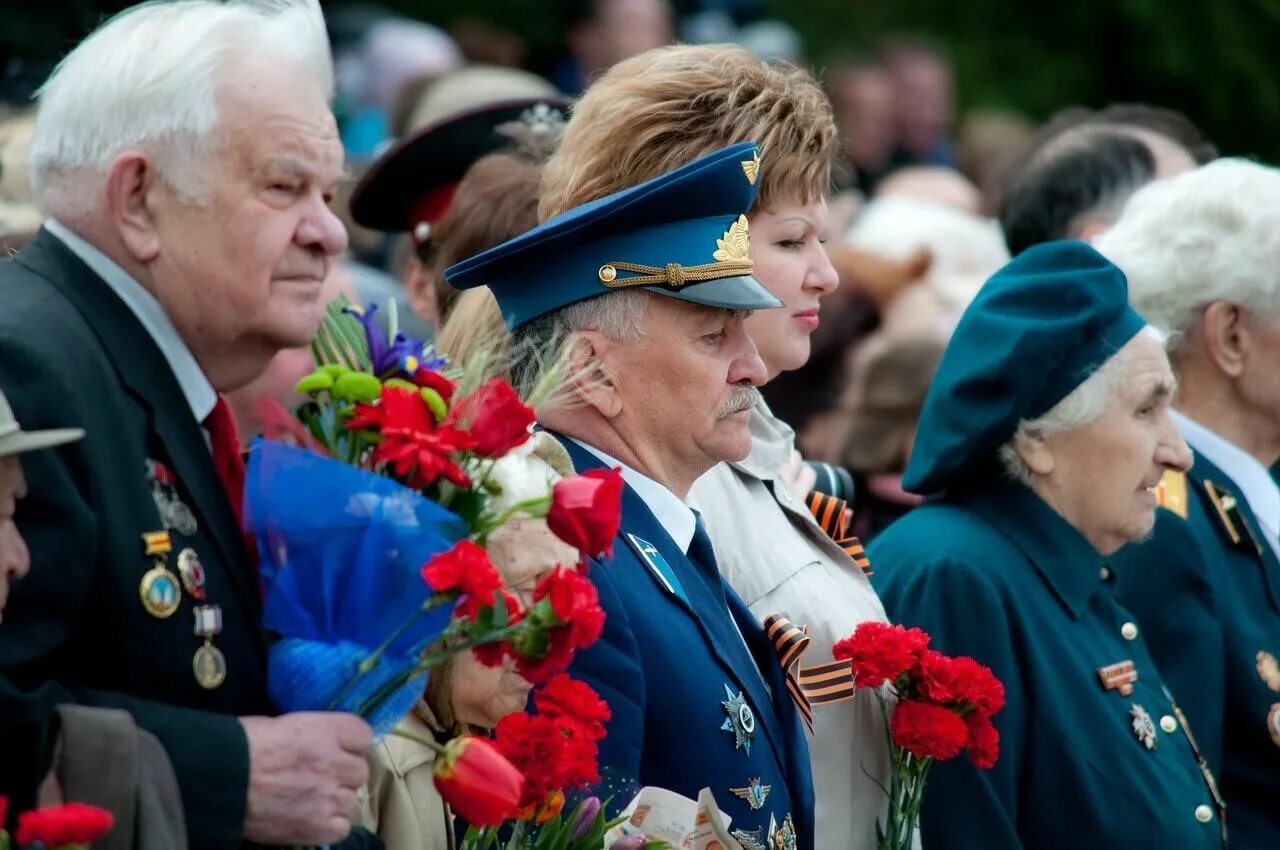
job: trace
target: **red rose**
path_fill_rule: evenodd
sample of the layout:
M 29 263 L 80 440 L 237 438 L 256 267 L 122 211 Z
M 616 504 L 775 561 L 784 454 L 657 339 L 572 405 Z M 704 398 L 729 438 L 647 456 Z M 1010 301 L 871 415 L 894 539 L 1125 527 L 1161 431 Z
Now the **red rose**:
M 445 425 L 437 426 L 431 410 L 418 392 L 394 386 L 384 386 L 378 403 L 357 405 L 353 415 L 346 423 L 349 430 L 371 430 L 380 434 L 381 438 L 371 455 L 373 465 L 389 467 L 397 479 L 416 489 L 422 489 L 433 484 L 442 477 L 460 487 L 469 489 L 471 480 L 449 455 L 471 448 L 471 439 L 465 432 Z
M 920 757 L 946 760 L 955 757 L 968 741 L 969 733 L 964 720 L 952 710 L 932 703 L 910 700 L 901 701 L 894 709 L 890 725 L 892 739 L 896 745 Z
M 433 769 L 435 784 L 443 799 L 468 823 L 478 826 L 496 826 L 514 815 L 524 791 L 525 781 L 520 771 L 510 763 L 492 742 L 472 736 L 461 736 L 446 743 L 446 753 L 436 759 Z
M 462 598 L 456 610 L 457 615 L 475 621 L 483 607 L 494 605 L 495 593 L 503 586 L 503 580 L 484 549 L 470 540 L 464 540 L 457 543 L 449 550 L 433 557 L 421 570 L 422 579 L 435 591 L 444 592 L 456 590 L 461 592 Z
M 929 636 L 918 628 L 906 629 L 898 625 L 869 621 L 859 625 L 852 636 L 834 644 L 833 653 L 836 660 L 850 660 L 857 687 L 877 688 L 886 680 L 892 681 L 915 666 L 921 655 L 928 646 Z
M 456 387 L 454 382 L 441 373 L 420 365 L 412 376 L 412 382 L 419 387 L 432 389 L 439 394 L 444 401 L 449 402 Z
M 71 844 L 87 845 L 99 840 L 110 831 L 114 823 L 113 815 L 106 810 L 78 803 L 39 809 L 19 814 L 18 827 L 14 835 L 17 845 L 41 843 L 51 848 Z
M 597 469 L 563 479 L 554 485 L 552 501 L 547 517 L 548 526 L 561 540 L 590 557 L 611 553 L 613 541 L 618 532 L 623 484 L 620 469 L 604 470 Z
M 534 411 L 523 403 L 509 384 L 501 378 L 492 378 L 455 404 L 445 424 L 467 431 L 472 441 L 471 450 L 477 455 L 490 458 L 499 457 L 527 441 L 531 436 L 530 427 L 534 421 Z
M 605 615 L 599 604 L 597 591 L 591 581 L 573 568 L 558 567 L 539 580 L 532 594 L 535 605 L 544 599 L 548 601 L 553 621 L 545 623 L 546 629 L 539 646 L 529 647 L 535 651 L 521 651 L 517 660 L 517 668 L 521 676 L 533 683 L 538 684 L 568 667 L 576 650 L 588 647 L 598 639 L 603 629 Z
M 588 685 L 565 674 L 558 674 L 550 679 L 535 695 L 534 700 L 539 713 L 554 720 L 562 726 L 591 740 L 601 740 L 605 734 L 605 723 L 611 719 L 611 712 L 606 702 Z
M 965 746 L 976 766 L 983 770 L 991 769 L 997 761 L 998 755 L 999 733 L 990 720 L 983 717 L 975 712 L 966 718 L 966 722 L 968 729 L 968 739 Z

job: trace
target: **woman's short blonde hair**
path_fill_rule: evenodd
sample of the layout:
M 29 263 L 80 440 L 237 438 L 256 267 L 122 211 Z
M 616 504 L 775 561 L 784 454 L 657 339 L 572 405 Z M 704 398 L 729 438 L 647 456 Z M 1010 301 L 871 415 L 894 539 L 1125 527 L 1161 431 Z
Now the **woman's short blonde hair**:
M 810 73 L 791 64 L 766 62 L 734 45 L 679 45 L 651 50 L 617 64 L 590 86 L 575 106 L 557 151 L 544 168 L 539 214 L 541 220 L 670 171 L 712 151 L 740 142 L 756 141 L 763 163 L 761 184 L 755 209 L 774 209 L 778 203 L 798 199 L 807 203 L 825 196 L 830 187 L 832 163 L 838 137 L 828 98 Z

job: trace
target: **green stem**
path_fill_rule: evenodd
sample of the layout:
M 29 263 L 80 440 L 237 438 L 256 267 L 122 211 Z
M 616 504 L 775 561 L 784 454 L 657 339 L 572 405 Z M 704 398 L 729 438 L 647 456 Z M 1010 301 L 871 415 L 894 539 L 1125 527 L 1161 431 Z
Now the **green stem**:
M 350 692 L 362 677 L 373 669 L 391 645 L 410 628 L 418 618 L 433 608 L 437 607 L 447 601 L 452 601 L 452 597 L 433 593 L 427 600 L 392 632 L 372 653 L 359 663 L 354 674 L 327 706 L 325 710 L 333 710 Z

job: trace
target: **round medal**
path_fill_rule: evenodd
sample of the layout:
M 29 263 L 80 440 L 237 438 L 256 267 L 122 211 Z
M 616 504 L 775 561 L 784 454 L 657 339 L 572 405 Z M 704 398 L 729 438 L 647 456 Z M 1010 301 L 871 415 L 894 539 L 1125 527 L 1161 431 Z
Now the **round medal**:
M 224 682 L 227 674 L 227 667 L 225 658 L 219 649 L 207 642 L 196 651 L 192 661 L 194 675 L 199 685 L 204 688 L 210 690 L 217 688 Z
M 161 562 L 157 562 L 154 567 L 143 576 L 139 590 L 142 603 L 146 611 L 154 617 L 163 619 L 171 616 L 179 609 L 181 598 L 181 591 L 178 579 Z
M 201 600 L 205 599 L 205 590 L 206 574 L 197 554 L 193 548 L 184 548 L 178 556 L 178 571 L 184 588 L 194 599 Z

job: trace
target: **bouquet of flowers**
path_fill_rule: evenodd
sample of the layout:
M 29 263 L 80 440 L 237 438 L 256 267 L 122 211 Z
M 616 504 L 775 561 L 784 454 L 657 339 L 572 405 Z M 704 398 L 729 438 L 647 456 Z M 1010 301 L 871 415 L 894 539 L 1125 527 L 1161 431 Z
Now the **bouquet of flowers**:
M 836 660 L 849 660 L 857 687 L 872 689 L 884 712 L 892 763 L 886 820 L 875 825 L 879 850 L 908 850 L 918 823 L 928 770 L 934 760 L 950 760 L 965 750 L 981 770 L 993 768 L 998 756 L 998 733 L 990 719 L 1004 704 L 1004 687 L 991 670 L 966 656 L 951 657 L 928 648 L 930 636 L 919 629 L 868 621 L 858 626 L 853 635 L 837 643 L 832 651 Z M 891 715 L 887 705 L 886 685 L 896 702 Z
M 552 570 L 537 582 L 527 607 L 508 590 L 485 549 L 489 537 L 520 517 L 545 517 L 550 528 L 584 556 L 598 554 L 616 534 L 622 485 L 617 471 L 554 479 L 502 481 L 503 461 L 523 451 L 532 438 L 533 409 L 502 379 L 481 380 L 479 369 L 452 373 L 426 346 L 391 327 L 387 334 L 374 322 L 374 312 L 342 301 L 330 305 L 312 350 L 319 367 L 300 381 L 297 390 L 308 399 L 294 415 L 269 418 L 267 438 L 255 442 L 250 451 L 245 494 L 245 521 L 256 542 L 264 591 L 264 623 L 282 637 L 269 652 L 270 695 L 282 711 L 340 709 L 367 718 L 379 736 L 390 731 L 422 695 L 427 673 L 454 654 L 473 649 L 490 665 L 512 659 L 520 674 L 536 684 L 568 667 L 574 652 L 597 639 L 604 621 L 593 586 L 572 563 Z
M 32 810 L 19 815 L 17 829 L 12 839 L 4 828 L 8 807 L 8 799 L 0 795 L 0 850 L 8 850 L 27 847 L 48 850 L 80 850 L 88 847 L 108 833 L 114 824 L 112 813 L 99 808 L 79 803 L 71 803 Z

